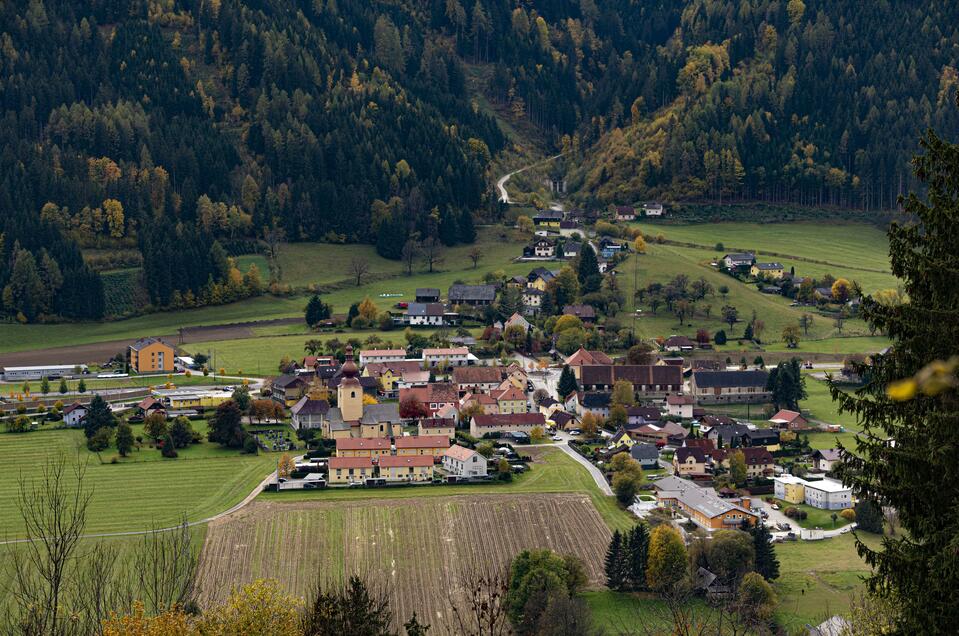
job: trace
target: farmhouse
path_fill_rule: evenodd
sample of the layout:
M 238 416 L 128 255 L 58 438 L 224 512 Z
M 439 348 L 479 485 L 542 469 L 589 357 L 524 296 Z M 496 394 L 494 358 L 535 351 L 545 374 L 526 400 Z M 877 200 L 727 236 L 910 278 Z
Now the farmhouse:
M 454 284 L 449 287 L 448 294 L 448 300 L 450 304 L 455 305 L 481 306 L 490 305 L 495 301 L 496 293 L 496 285 L 476 285 Z
M 611 394 L 607 392 L 584 392 L 579 400 L 580 412 L 582 416 L 588 413 L 603 418 L 609 417 L 611 402 Z
M 534 427 L 539 427 L 545 429 L 545 418 L 542 414 L 538 413 L 524 413 L 504 415 L 494 414 L 478 414 L 473 417 L 470 426 L 470 435 L 478 438 L 486 435 L 519 432 L 529 435 Z
M 448 448 L 444 453 L 442 457 L 442 467 L 450 474 L 459 477 L 483 477 L 487 475 L 488 467 L 487 459 L 475 451 L 462 446 L 455 445 Z
M 666 351 L 675 352 L 689 352 L 694 350 L 697 344 L 692 340 L 685 336 L 679 335 L 673 335 L 666 339 L 663 346 Z
M 373 363 L 382 363 L 399 362 L 406 359 L 406 353 L 405 349 L 374 349 L 372 350 L 361 350 L 359 354 L 359 365 L 364 366 Z
M 406 313 L 394 319 L 397 324 L 413 326 L 431 326 L 435 327 L 450 326 L 455 326 L 459 320 L 459 315 L 454 312 L 447 312 L 444 305 L 440 303 L 409 303 Z
M 824 472 L 832 471 L 833 466 L 842 458 L 838 449 L 822 449 L 820 450 L 816 450 L 812 455 L 815 469 Z
M 128 347 L 127 360 L 131 371 L 139 374 L 162 373 L 168 373 L 174 371 L 175 348 L 158 338 L 140 338 Z
M 563 212 L 558 210 L 547 209 L 536 212 L 532 219 L 533 222 L 537 227 L 547 229 L 559 229 L 560 224 L 564 217 Z
M 506 368 L 498 366 L 483 366 L 460 367 L 454 368 L 452 372 L 452 380 L 461 396 L 471 392 L 488 392 L 498 387 L 505 377 Z
M 518 327 L 522 329 L 524 333 L 528 333 L 532 329 L 532 325 L 521 315 L 518 313 L 514 313 L 504 324 L 504 331 L 512 327 Z
M 585 391 L 611 391 L 616 381 L 623 380 L 629 381 L 642 399 L 664 398 L 670 394 L 681 392 L 683 387 L 682 368 L 675 366 L 637 365 L 585 365 L 580 368 L 579 378 Z
M 691 396 L 683 395 L 671 395 L 666 398 L 667 411 L 668 415 L 685 419 L 691 419 L 693 415 L 694 400 Z
M 635 220 L 636 213 L 635 212 L 635 208 L 631 206 L 616 206 L 615 213 L 615 217 L 617 221 L 626 221 L 626 222 Z
M 443 435 L 428 435 L 424 436 L 407 436 L 395 438 L 394 443 L 397 456 L 418 455 L 423 455 L 440 456 L 445 452 L 449 445 L 449 436 Z
M 760 402 L 768 400 L 772 394 L 765 388 L 769 373 L 759 370 L 749 370 L 745 371 L 696 371 L 692 373 L 690 384 L 692 393 L 699 404 L 710 404 L 734 402 Z
M 570 315 L 578 318 L 587 324 L 595 322 L 596 318 L 596 311 L 592 306 L 583 304 L 573 304 L 569 305 L 565 305 L 563 309 L 563 315 Z
M 373 477 L 374 471 L 374 466 L 370 457 L 331 457 L 329 461 L 329 484 L 363 483 L 369 478 Z
M 735 270 L 741 268 L 750 268 L 755 261 L 755 253 L 732 253 L 730 254 L 726 254 L 723 258 L 723 263 L 726 269 L 731 270 Z
M 660 505 L 677 509 L 685 514 L 695 523 L 708 531 L 713 531 L 726 528 L 736 529 L 744 523 L 755 526 L 759 517 L 750 507 L 750 499 L 745 497 L 738 501 L 734 499 L 721 499 L 711 488 L 702 488 L 690 481 L 673 476 L 656 481 L 657 499 Z
M 577 234 L 582 235 L 583 233 L 583 229 L 581 223 L 576 220 L 564 220 L 560 222 L 558 231 L 560 236 L 567 237 L 571 237 Z
M 781 263 L 777 262 L 758 263 L 758 262 L 752 265 L 750 269 L 750 275 L 757 278 L 762 277 L 774 279 L 781 279 L 785 274 L 785 268 Z
M 63 418 L 65 426 L 75 427 L 80 426 L 88 411 L 87 407 L 78 402 L 74 402 L 63 409 Z
M 535 314 L 539 312 L 545 292 L 533 287 L 528 287 L 523 290 L 523 302 L 526 313 Z
M 532 251 L 533 255 L 538 258 L 551 258 L 555 257 L 556 251 L 556 245 L 555 241 L 545 238 L 540 238 L 532 244 Z
M 809 422 L 798 412 L 785 409 L 781 409 L 768 420 L 778 428 L 793 431 L 799 431 L 809 429 Z
M 417 428 L 417 436 L 444 436 L 448 439 L 453 439 L 455 436 L 455 421 L 451 418 L 445 418 L 436 417 L 432 418 L 425 418 L 418 421 Z
M 336 457 L 377 457 L 391 454 L 391 444 L 388 438 L 342 438 L 336 440 Z
M 577 258 L 582 250 L 582 243 L 572 240 L 568 240 L 563 246 L 562 257 L 567 260 Z
M 432 480 L 434 460 L 429 456 L 383 456 L 378 459 L 379 476 L 389 482 L 427 482 Z
M 663 204 L 658 202 L 649 202 L 644 204 L 643 209 L 645 216 L 650 217 L 660 217 L 664 215 L 665 210 Z

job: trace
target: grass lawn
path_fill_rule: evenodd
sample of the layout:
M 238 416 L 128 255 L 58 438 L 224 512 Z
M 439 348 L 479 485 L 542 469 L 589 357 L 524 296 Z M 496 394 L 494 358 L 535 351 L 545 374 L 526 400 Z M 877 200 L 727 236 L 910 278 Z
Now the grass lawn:
M 876 353 L 890 345 L 890 340 L 882 336 L 854 336 L 850 337 L 835 337 L 816 340 L 801 340 L 798 349 L 788 349 L 785 342 L 777 341 L 763 346 L 764 350 L 777 352 L 784 351 L 795 352 L 796 356 L 802 358 L 804 353 L 848 354 L 853 353 Z
M 22 525 L 17 506 L 17 483 L 21 476 L 32 477 L 41 464 L 63 454 L 70 462 L 76 457 L 88 463 L 84 482 L 94 492 L 88 512 L 87 532 L 105 532 L 150 529 L 154 524 L 173 525 L 185 515 L 191 522 L 223 511 L 243 499 L 275 466 L 277 456 L 269 454 L 251 456 L 223 450 L 206 442 L 181 451 L 178 459 L 162 459 L 158 450 L 145 448 L 117 464 L 101 463 L 95 454 L 86 450 L 83 432 L 76 430 L 57 430 L 18 434 L 0 433 L 0 482 L 7 486 L 0 490 L 0 537 L 14 538 L 22 535 Z M 101 454 L 105 462 L 116 454 L 114 450 Z M 193 425 L 206 429 L 200 421 Z
M 814 449 L 827 449 L 836 447 L 837 440 L 842 442 L 846 448 L 855 448 L 855 436 L 861 429 L 854 415 L 849 413 L 838 413 L 837 404 L 833 402 L 826 383 L 807 376 L 806 381 L 807 398 L 800 403 L 801 410 L 808 412 L 816 420 L 843 426 L 845 430 L 841 433 L 830 433 L 824 432 L 808 433 L 810 444 Z
M 98 390 L 132 388 L 163 387 L 169 382 L 176 387 L 214 385 L 234 385 L 238 382 L 233 379 L 215 379 L 211 376 L 205 376 L 196 371 L 192 376 L 188 377 L 181 374 L 169 376 L 165 375 L 147 376 L 132 376 L 124 378 L 83 378 L 88 393 Z M 0 392 L 5 392 L 12 388 L 18 393 L 22 392 L 23 382 L 18 382 L 0 384 Z M 50 392 L 43 397 L 59 397 L 59 380 L 50 380 Z M 34 397 L 40 396 L 40 380 L 30 380 L 29 384 Z M 74 392 L 78 391 L 79 380 L 67 380 L 68 390 Z M 65 401 L 71 397 L 63 397 Z
M 806 624 L 817 624 L 832 615 L 846 611 L 854 594 L 862 590 L 864 586 L 860 578 L 868 574 L 869 569 L 856 553 L 853 534 L 846 534 L 839 537 L 820 541 L 801 541 L 776 544 L 775 549 L 780 562 L 780 578 L 773 584 L 780 598 L 780 605 L 776 614 L 777 621 L 784 627 L 787 633 L 793 633 Z M 880 537 L 867 533 L 859 533 L 860 538 L 872 548 L 878 548 Z
M 624 593 L 604 589 L 584 592 L 583 597 L 591 611 L 594 626 L 605 634 L 666 634 L 673 633 L 673 619 L 665 603 L 653 594 L 641 593 Z M 688 617 L 696 626 L 690 625 L 691 633 L 698 633 L 698 628 L 704 628 L 712 622 L 711 611 L 704 601 L 698 598 L 691 602 L 688 608 Z
M 744 250 L 755 251 L 758 260 L 782 262 L 787 268 L 795 267 L 797 275 L 818 278 L 827 273 L 859 281 L 867 293 L 896 285 L 888 261 L 888 242 L 885 232 L 876 226 L 859 223 L 847 223 L 825 226 L 821 223 L 774 223 L 762 224 L 740 223 L 716 223 L 685 225 L 638 223 L 638 227 L 646 234 L 657 235 L 661 233 L 669 240 L 699 244 L 715 256 L 717 243 L 723 243 L 724 252 Z
M 841 528 L 851 523 L 839 515 L 840 510 L 825 510 L 817 508 L 804 504 L 794 504 L 780 500 L 776 501 L 784 511 L 788 507 L 793 507 L 806 512 L 808 516 L 805 520 L 793 520 L 803 528 L 820 528 L 824 530 L 831 530 Z M 836 522 L 834 526 L 831 516 L 834 512 L 837 516 Z
M 614 498 L 604 496 L 599 490 L 588 471 L 559 449 L 544 448 L 535 450 L 535 460 L 528 473 L 515 477 L 511 483 L 495 482 L 471 485 L 442 485 L 392 488 L 336 488 L 308 491 L 303 490 L 261 494 L 260 498 L 279 501 L 317 501 L 432 497 L 475 494 L 490 494 L 580 492 L 588 493 L 600 514 L 611 529 L 627 529 L 635 524 L 635 516 L 620 508 Z

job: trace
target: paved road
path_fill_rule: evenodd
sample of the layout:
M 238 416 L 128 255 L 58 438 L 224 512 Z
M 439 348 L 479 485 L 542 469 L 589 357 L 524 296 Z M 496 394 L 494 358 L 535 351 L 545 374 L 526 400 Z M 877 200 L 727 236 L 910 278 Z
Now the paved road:
M 606 480 L 602 472 L 594 465 L 570 447 L 567 441 L 554 444 L 564 452 L 586 468 L 590 473 L 599 489 L 607 496 L 613 496 L 613 492 L 609 484 Z
M 503 175 L 496 183 L 496 187 L 499 193 L 499 201 L 508 204 L 512 204 L 516 202 L 509 198 L 509 194 L 505 186 L 508 180 L 513 176 L 534 167 L 553 160 L 563 155 L 561 153 L 542 160 L 533 164 L 524 167 Z

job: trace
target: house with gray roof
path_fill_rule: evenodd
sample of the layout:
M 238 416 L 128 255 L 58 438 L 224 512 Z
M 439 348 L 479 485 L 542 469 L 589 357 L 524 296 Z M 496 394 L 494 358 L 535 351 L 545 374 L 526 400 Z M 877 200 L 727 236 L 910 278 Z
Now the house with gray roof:
M 768 378 L 768 372 L 761 370 L 712 371 L 698 370 L 692 373 L 690 382 L 691 394 L 695 397 L 698 404 L 705 404 L 757 402 L 769 401 L 772 393 L 765 388 Z

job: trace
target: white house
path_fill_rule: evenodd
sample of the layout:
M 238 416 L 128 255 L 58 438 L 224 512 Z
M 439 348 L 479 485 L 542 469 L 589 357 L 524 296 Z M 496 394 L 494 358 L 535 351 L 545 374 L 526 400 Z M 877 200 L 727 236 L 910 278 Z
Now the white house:
M 76 427 L 81 425 L 82 419 L 86 416 L 88 411 L 87 407 L 75 401 L 74 403 L 65 407 L 63 411 L 63 416 L 64 422 L 67 426 Z
M 666 398 L 667 411 L 670 416 L 677 416 L 687 420 L 693 418 L 693 409 L 695 402 L 692 396 L 684 395 L 671 395 Z
M 731 253 L 725 255 L 723 258 L 723 262 L 727 270 L 733 270 L 742 267 L 751 267 L 755 260 L 755 253 Z
M 852 489 L 839 481 L 831 479 L 808 480 L 787 474 L 774 477 L 774 494 L 776 498 L 792 503 L 804 503 L 813 507 L 829 510 L 839 510 L 852 507 Z
M 444 305 L 440 303 L 409 303 L 406 313 L 400 321 L 413 326 L 435 326 L 440 327 L 450 325 L 456 325 L 458 314 L 446 311 Z
M 650 217 L 659 217 L 663 216 L 664 212 L 664 207 L 662 203 L 656 202 L 649 202 L 644 204 L 643 209 L 645 216 Z
M 833 467 L 840 459 L 840 453 L 838 449 L 823 449 L 821 450 L 817 450 L 813 453 L 812 458 L 814 461 L 814 467 L 818 470 L 825 472 L 831 471 Z
M 451 366 L 465 366 L 471 363 L 471 359 L 471 355 L 467 347 L 455 347 L 453 348 L 427 348 L 423 350 L 423 360 L 431 367 L 435 367 L 444 362 Z M 474 356 L 472 360 L 476 360 Z
M 405 349 L 375 349 L 373 350 L 361 350 L 359 356 L 359 362 L 360 366 L 365 366 L 371 363 L 399 362 L 406 359 L 406 353 Z
M 556 246 L 555 242 L 551 240 L 543 238 L 536 241 L 533 245 L 533 250 L 536 257 L 543 258 L 551 258 L 555 256 Z
M 458 445 L 453 445 L 442 455 L 442 466 L 449 474 L 461 477 L 479 477 L 486 476 L 488 471 L 487 459 L 474 450 Z

